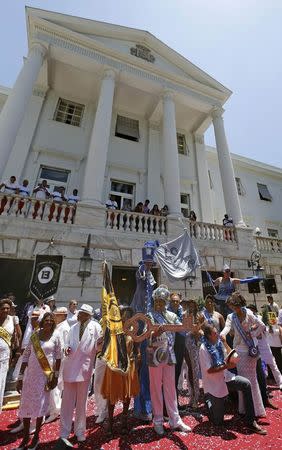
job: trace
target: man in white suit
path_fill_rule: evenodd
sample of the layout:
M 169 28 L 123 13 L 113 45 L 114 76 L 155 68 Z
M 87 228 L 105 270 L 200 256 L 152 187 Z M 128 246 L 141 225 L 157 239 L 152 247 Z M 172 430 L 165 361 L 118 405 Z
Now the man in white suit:
M 84 442 L 86 429 L 86 409 L 88 389 L 92 373 L 96 350 L 102 335 L 102 329 L 98 322 L 91 320 L 93 313 L 93 308 L 89 305 L 83 304 L 78 312 L 78 323 L 72 326 L 69 333 L 68 346 L 65 352 L 66 356 L 63 369 L 63 379 L 64 387 L 61 410 L 61 424 L 60 437 L 66 439 L 70 436 L 74 408 L 76 411 L 74 425 L 74 432 L 77 438 L 78 442 Z

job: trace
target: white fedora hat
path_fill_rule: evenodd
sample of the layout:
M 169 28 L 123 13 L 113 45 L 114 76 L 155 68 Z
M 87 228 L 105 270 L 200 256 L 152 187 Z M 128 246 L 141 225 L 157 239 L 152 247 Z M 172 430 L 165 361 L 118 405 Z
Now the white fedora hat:
M 57 314 L 66 314 L 68 313 L 68 309 L 65 307 L 59 307 L 52 313 Z
M 82 312 L 86 313 L 92 316 L 93 314 L 93 310 L 92 306 L 91 306 L 87 304 L 83 304 L 78 311 L 79 312 L 77 313 Z

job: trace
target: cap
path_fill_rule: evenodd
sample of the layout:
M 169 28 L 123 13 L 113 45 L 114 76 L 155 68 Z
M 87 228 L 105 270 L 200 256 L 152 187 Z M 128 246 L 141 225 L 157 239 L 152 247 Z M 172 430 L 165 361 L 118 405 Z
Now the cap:
M 43 302 L 48 303 L 50 301 L 55 301 L 56 299 L 54 295 L 51 296 L 44 300 L 46 301 Z

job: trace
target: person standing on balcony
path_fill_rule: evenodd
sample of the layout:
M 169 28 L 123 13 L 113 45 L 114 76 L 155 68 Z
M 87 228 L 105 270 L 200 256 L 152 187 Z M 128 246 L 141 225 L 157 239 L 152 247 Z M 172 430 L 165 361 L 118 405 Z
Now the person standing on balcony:
M 114 200 L 114 196 L 112 195 L 110 195 L 108 200 L 106 202 L 106 208 L 109 209 L 115 210 L 118 209 L 118 205 L 116 201 Z
M 16 180 L 16 176 L 11 176 L 9 180 L 10 181 L 5 181 L 0 184 L 0 191 L 5 192 L 3 193 L 15 195 L 19 193 L 19 185 Z M 1 201 L 0 210 L 0 216 L 3 212 L 6 204 L 8 200 L 6 196 L 4 196 Z M 9 211 L 13 203 L 14 199 L 12 198 L 10 202 L 9 209 Z
M 219 311 L 225 319 L 230 312 L 228 307 L 225 302 L 232 293 L 237 289 L 237 285 L 240 283 L 240 279 L 236 278 L 231 278 L 230 276 L 231 272 L 229 266 L 225 265 L 223 271 L 223 276 L 217 278 L 214 282 L 214 286 L 218 286 L 218 291 L 214 298 Z
M 143 213 L 148 214 L 150 213 L 150 209 L 149 206 L 150 200 L 148 199 L 146 199 L 143 206 Z
M 112 210 L 113 211 L 119 209 L 118 204 L 114 199 L 114 196 L 112 195 L 110 195 L 108 200 L 107 200 L 105 205 L 108 210 Z M 108 211 L 107 216 L 108 217 L 110 217 L 110 224 L 111 228 L 113 228 L 115 215 L 114 212 L 109 213 Z M 119 220 L 118 221 L 118 227 L 119 225 Z M 119 214 L 118 217 L 119 218 Z
M 196 229 L 195 225 L 197 220 L 197 217 L 194 211 L 192 210 L 191 210 L 188 217 L 190 224 L 190 236 L 192 237 L 196 237 Z
M 18 208 L 16 212 L 16 214 L 22 214 L 22 209 L 25 203 L 23 199 L 25 197 L 29 197 L 30 195 L 30 188 L 28 187 L 29 183 L 29 180 L 25 179 L 24 179 L 21 186 L 20 184 L 19 187 L 19 194 L 21 197 L 18 202 Z
M 80 198 L 78 195 L 78 191 L 79 190 L 75 189 L 73 190 L 73 194 L 68 196 L 67 201 L 68 205 L 71 205 L 72 205 L 73 209 L 72 208 L 71 223 L 74 223 L 74 218 L 76 211 L 77 204 L 80 200 Z M 64 223 L 67 223 L 70 210 L 70 207 L 68 206 L 65 209 Z
M 65 188 L 62 186 L 56 190 L 55 189 L 51 195 L 53 199 L 53 202 L 50 207 L 50 212 L 48 218 L 50 222 L 53 218 L 54 213 L 56 204 L 62 204 L 62 202 L 66 202 L 67 200 L 67 198 L 65 196 Z M 62 206 L 58 206 L 56 221 L 59 222 L 61 213 L 62 211 Z
M 33 217 L 34 220 L 37 216 L 38 210 L 40 207 L 40 200 L 45 200 L 49 198 L 51 194 L 47 186 L 47 180 L 44 179 L 33 191 L 33 194 L 35 194 L 35 198 L 39 201 L 37 201 L 34 206 Z M 45 204 L 42 209 L 41 219 L 42 219 L 45 207 Z
M 224 231 L 224 235 L 226 240 L 232 240 L 232 238 L 228 229 L 228 228 L 232 228 L 234 226 L 233 221 L 233 219 L 227 214 L 225 214 L 223 220 L 223 225 L 226 229 Z

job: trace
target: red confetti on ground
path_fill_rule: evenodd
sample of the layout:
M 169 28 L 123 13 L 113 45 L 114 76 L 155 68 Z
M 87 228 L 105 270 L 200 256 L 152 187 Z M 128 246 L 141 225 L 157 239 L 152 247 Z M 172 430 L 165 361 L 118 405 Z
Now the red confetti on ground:
M 78 443 L 73 435 L 70 440 L 76 449 L 99 449 L 108 450 L 120 449 L 124 450 L 139 449 L 154 450 L 158 449 L 167 450 L 181 449 L 213 450 L 226 450 L 261 449 L 259 448 L 277 450 L 282 448 L 282 431 L 281 418 L 282 396 L 277 387 L 272 387 L 271 392 L 273 396 L 272 400 L 280 409 L 275 411 L 267 407 L 267 417 L 259 420 L 259 424 L 269 433 L 265 436 L 250 433 L 241 421 L 235 421 L 232 413 L 225 416 L 225 428 L 212 426 L 207 419 L 203 406 L 199 411 L 203 414 L 202 420 L 188 415 L 183 417 L 184 422 L 192 428 L 192 432 L 187 434 L 179 432 L 171 432 L 167 423 L 166 426 L 166 436 L 160 439 L 154 431 L 152 424 L 142 425 L 135 419 L 130 417 L 129 421 L 130 433 L 124 437 L 120 435 L 121 425 L 121 404 L 116 409 L 116 414 L 114 426 L 114 436 L 112 440 L 107 439 L 103 426 L 95 425 L 94 406 L 92 397 L 88 403 L 87 432 L 87 439 L 85 443 Z M 21 434 L 15 435 L 9 433 L 9 429 L 17 420 L 17 410 L 3 412 L 0 417 L 0 448 L 4 450 L 10 450 L 18 446 L 21 441 Z M 45 425 L 41 429 L 39 450 L 49 450 L 54 447 L 59 436 L 59 420 Z M 181 403 L 186 403 L 186 399 L 181 398 Z

